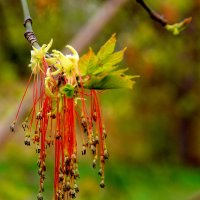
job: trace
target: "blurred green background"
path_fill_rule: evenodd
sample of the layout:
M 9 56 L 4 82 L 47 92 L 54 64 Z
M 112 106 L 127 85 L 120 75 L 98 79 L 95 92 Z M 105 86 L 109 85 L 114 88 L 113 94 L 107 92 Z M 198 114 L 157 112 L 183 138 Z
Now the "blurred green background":
M 172 23 L 179 21 L 185 17 L 192 16 L 193 20 L 189 28 L 176 37 L 172 35 L 150 19 L 141 7 L 133 0 L 128 0 L 90 44 L 96 51 L 113 33 L 117 33 L 118 40 L 117 49 L 122 49 L 124 45 L 128 47 L 122 67 L 129 67 L 129 74 L 137 74 L 141 76 L 138 80 L 133 90 L 118 90 L 104 92 L 101 96 L 104 119 L 108 132 L 108 147 L 110 154 L 110 158 L 106 166 L 106 187 L 104 191 L 99 188 L 99 179 L 96 171 L 92 169 L 90 156 L 80 159 L 79 167 L 81 178 L 78 183 L 80 187 L 79 200 L 101 200 L 105 199 L 116 200 L 179 200 L 200 199 L 200 147 L 200 55 L 200 22 L 199 18 L 200 6 L 200 0 L 184 0 L 147 1 L 152 7 L 164 15 Z M 10 0 L 0 0 L 0 114 L 1 126 L 5 126 L 10 115 L 13 120 L 16 112 L 15 104 L 19 102 L 31 71 L 27 66 L 30 59 L 30 47 L 24 37 L 23 16 L 20 1 Z M 40 44 L 48 43 L 52 37 L 54 41 L 53 48 L 61 49 L 80 32 L 80 28 L 89 21 L 107 0 L 29 0 L 29 4 L 33 22 L 33 27 Z M 9 133 L 9 126 L 6 132 L 0 132 L 0 169 L 0 200 L 31 200 L 36 199 L 39 181 L 36 163 L 37 159 L 34 148 L 26 148 L 23 144 L 23 135 L 20 130 L 14 134 Z M 52 199 L 53 187 L 53 153 L 49 152 L 44 198 L 46 200 Z M 86 52 L 87 48 L 81 53 Z

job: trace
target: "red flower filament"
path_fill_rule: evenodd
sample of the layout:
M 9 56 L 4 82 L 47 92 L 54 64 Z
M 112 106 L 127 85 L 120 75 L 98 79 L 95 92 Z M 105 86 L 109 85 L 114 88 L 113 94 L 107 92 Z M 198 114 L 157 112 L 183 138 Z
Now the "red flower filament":
M 28 88 L 31 79 L 34 78 L 33 89 L 33 106 L 26 120 L 21 124 L 25 132 L 25 145 L 30 145 L 31 141 L 35 144 L 38 155 L 38 172 L 40 179 L 39 192 L 37 196 L 38 200 L 42 200 L 43 196 L 46 165 L 47 148 L 54 145 L 55 156 L 54 181 L 54 198 L 55 200 L 75 198 L 79 190 L 77 184 L 77 180 L 79 177 L 77 153 L 77 146 L 76 121 L 79 125 L 82 138 L 82 155 L 85 155 L 87 148 L 91 150 L 93 157 L 93 167 L 95 169 L 98 159 L 100 163 L 100 169 L 98 173 L 101 177 L 100 187 L 104 188 L 104 169 L 105 161 L 108 157 L 108 154 L 105 142 L 106 134 L 102 119 L 99 101 L 96 90 L 91 90 L 88 95 L 84 90 L 82 80 L 79 70 L 77 70 L 73 56 L 66 58 L 66 63 L 72 68 L 65 67 L 56 52 L 53 57 L 56 60 L 50 61 L 44 55 L 40 61 L 40 65 L 36 66 L 41 69 L 34 68 L 28 83 L 27 87 Z M 27 90 L 26 88 L 25 93 L 20 104 L 15 120 L 11 126 L 11 130 L 14 131 L 14 126 L 18 118 L 21 105 Z M 91 104 L 89 113 L 86 107 L 86 101 Z

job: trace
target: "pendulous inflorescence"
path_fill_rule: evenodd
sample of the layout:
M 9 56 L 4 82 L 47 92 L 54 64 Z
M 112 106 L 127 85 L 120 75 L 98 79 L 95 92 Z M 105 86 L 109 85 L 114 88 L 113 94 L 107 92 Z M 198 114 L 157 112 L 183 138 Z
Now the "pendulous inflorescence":
M 71 46 L 67 46 L 71 54 L 64 55 L 59 51 L 55 50 L 49 51 L 52 45 L 52 39 L 48 45 L 44 45 L 39 49 L 34 48 L 31 52 L 31 60 L 29 66 L 32 72 L 14 121 L 9 128 L 13 131 L 18 118 L 22 102 L 32 79 L 33 79 L 32 96 L 33 96 L 32 107 L 24 122 L 22 123 L 22 127 L 25 134 L 24 144 L 28 146 L 34 143 L 38 157 L 38 174 L 40 178 L 39 191 L 37 198 L 39 200 L 43 199 L 44 186 L 46 166 L 47 149 L 53 146 L 55 154 L 54 179 L 54 200 L 69 199 L 73 199 L 79 191 L 77 180 L 79 177 L 77 150 L 77 126 L 81 132 L 82 148 L 82 156 L 90 150 L 93 157 L 92 164 L 93 168 L 99 167 L 98 173 L 101 178 L 99 187 L 104 188 L 105 184 L 104 180 L 105 176 L 104 170 L 106 161 L 109 156 L 106 144 L 107 133 L 103 123 L 98 94 L 100 90 L 120 88 L 131 88 L 134 82 L 132 79 L 138 76 L 128 76 L 123 73 L 127 70 L 118 70 L 116 65 L 123 59 L 125 49 L 114 53 L 116 41 L 114 34 L 100 49 L 96 55 L 91 48 L 88 53 L 79 58 L 78 52 Z

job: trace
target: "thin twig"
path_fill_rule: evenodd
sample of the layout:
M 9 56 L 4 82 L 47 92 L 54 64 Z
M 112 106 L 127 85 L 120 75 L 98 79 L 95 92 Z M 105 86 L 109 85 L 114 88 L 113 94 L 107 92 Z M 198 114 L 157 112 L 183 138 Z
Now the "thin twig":
M 140 4 L 149 15 L 151 19 L 157 22 L 163 26 L 166 30 L 170 32 L 174 35 L 179 35 L 181 31 L 182 31 L 191 23 L 192 19 L 192 17 L 186 18 L 181 21 L 181 22 L 173 24 L 169 24 L 167 20 L 167 19 L 164 18 L 164 16 L 156 12 L 147 5 L 144 1 L 145 0 L 136 0 L 136 2 Z
M 164 18 L 164 16 L 158 13 L 153 10 L 142 0 L 136 0 L 136 2 L 140 4 L 144 9 L 145 10 L 146 10 L 150 17 L 151 18 L 155 21 L 162 25 L 162 26 L 166 26 L 168 23 L 167 19 Z
M 28 7 L 27 0 L 21 0 L 22 7 L 24 15 L 24 26 L 26 29 L 26 31 L 24 35 L 27 40 L 31 45 L 31 46 L 35 46 L 34 47 L 39 49 L 40 47 L 40 46 L 37 41 L 37 39 L 33 31 L 32 26 L 32 20 L 30 16 L 29 8 Z

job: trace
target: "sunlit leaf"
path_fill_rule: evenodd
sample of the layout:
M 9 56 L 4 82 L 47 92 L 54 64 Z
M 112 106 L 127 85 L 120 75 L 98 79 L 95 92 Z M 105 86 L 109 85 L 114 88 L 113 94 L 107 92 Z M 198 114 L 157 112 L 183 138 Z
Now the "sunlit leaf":
M 108 74 L 103 74 L 96 76 L 95 75 L 90 77 L 87 81 L 84 82 L 83 86 L 88 89 L 95 89 L 99 90 L 112 89 L 123 88 L 127 88 L 132 89 L 133 85 L 134 85 L 135 81 L 131 80 L 140 76 L 134 76 L 126 75 L 123 73 L 127 70 L 125 69 L 122 70 L 120 70 L 112 72 Z
M 97 65 L 97 61 L 98 61 L 97 57 L 94 53 L 92 49 L 93 48 L 90 48 L 87 54 L 84 55 L 80 58 L 79 63 L 79 69 L 82 76 L 83 74 L 83 76 L 87 74 L 92 73 L 95 69 Z
M 96 71 L 95 70 L 94 74 L 98 74 L 102 72 L 109 72 L 113 71 L 118 67 L 114 66 L 123 60 L 124 53 L 126 49 L 125 47 L 123 50 L 116 52 L 108 56 L 105 60 L 101 61 L 98 62 L 98 67 Z
M 113 66 L 117 64 L 123 60 L 124 53 L 126 49 L 125 47 L 123 50 L 119 51 L 114 53 L 109 56 L 104 60 L 102 62 L 104 66 L 105 67 L 109 66 Z
M 132 79 L 136 77 L 137 76 L 129 76 L 125 74 L 125 71 L 127 71 L 127 69 L 117 70 L 118 66 L 116 65 L 119 63 L 123 60 L 124 53 L 126 49 L 126 48 L 122 49 L 121 51 L 115 52 L 114 51 L 116 43 L 116 38 L 114 33 L 109 40 L 101 47 L 96 56 L 90 47 L 88 53 L 82 56 L 79 61 L 79 69 L 83 78 L 83 85 L 85 88 L 92 89 L 96 89 L 103 90 L 107 89 L 126 88 L 132 88 L 133 84 L 135 83 Z
M 108 56 L 113 53 L 113 52 L 115 48 L 116 43 L 116 39 L 115 35 L 117 34 L 113 34 L 109 40 L 101 47 L 97 54 L 97 57 L 101 60 L 103 60 L 107 58 L 107 56 Z

